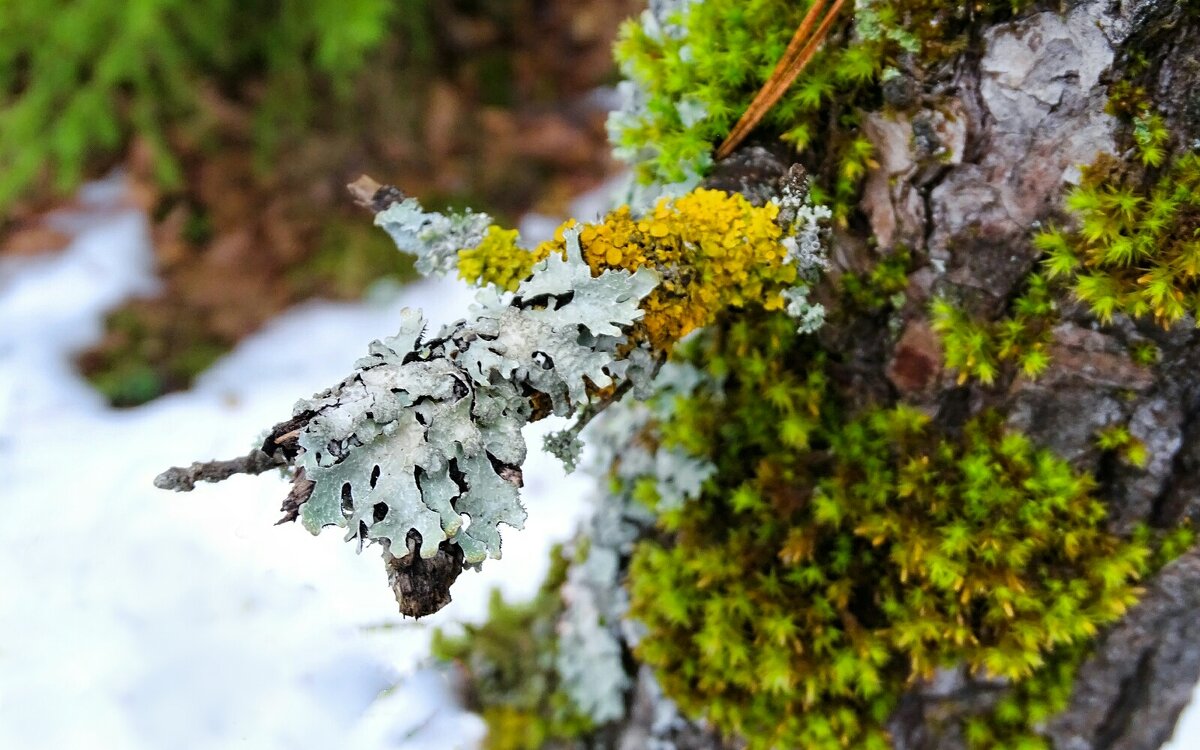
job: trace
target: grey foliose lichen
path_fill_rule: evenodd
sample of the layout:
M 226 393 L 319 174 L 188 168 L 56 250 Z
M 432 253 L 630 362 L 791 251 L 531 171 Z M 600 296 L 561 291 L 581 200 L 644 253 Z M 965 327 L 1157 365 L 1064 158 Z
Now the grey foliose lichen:
M 826 224 L 832 215 L 830 208 L 812 202 L 807 179 L 798 173 L 791 173 L 785 180 L 778 197 L 772 200 L 780 207 L 778 221 L 789 230 L 781 242 L 787 250 L 789 261 L 800 271 L 796 285 L 783 293 L 787 302 L 786 311 L 797 322 L 800 333 L 813 333 L 825 323 L 825 308 L 809 298 L 814 284 L 829 267 L 829 261 L 822 241 Z
M 316 486 L 300 510 L 304 526 L 314 533 L 329 525 L 348 528 L 347 540 L 378 541 L 402 551 L 410 529 L 421 534 L 421 558 L 433 557 L 442 541 L 460 546 L 468 566 L 501 556 L 500 524 L 521 528 L 526 515 L 517 495 L 526 447 L 520 431 L 534 414 L 534 399 L 547 403 L 555 414 L 569 416 L 589 401 L 589 387 L 607 388 L 629 368 L 617 353 L 626 329 L 642 316 L 639 303 L 659 281 L 649 268 L 632 272 L 607 270 L 594 278 L 583 259 L 576 234 L 568 233 L 566 257 L 553 255 L 538 265 L 513 296 L 502 297 L 493 287 L 482 291 L 472 319 L 446 328 L 433 338 L 426 338 L 420 312 L 405 311 L 398 335 L 370 345 L 368 356 L 358 361 L 355 371 L 336 387 L 296 404 L 294 414 L 308 418 L 299 435 L 300 454 L 295 463 Z
M 624 647 L 636 638 L 625 618 L 628 607 L 627 595 L 621 584 L 621 561 L 631 555 L 634 543 L 654 524 L 655 512 L 634 498 L 631 489 L 637 480 L 648 475 L 655 477 L 659 491 L 676 503 L 698 496 L 703 479 L 715 471 L 715 466 L 675 450 L 653 450 L 630 438 L 653 430 L 654 421 L 668 413 L 676 396 L 690 394 L 707 376 L 689 365 L 666 363 L 654 378 L 653 394 L 645 400 L 619 402 L 604 412 L 589 431 L 589 471 L 599 475 L 615 473 L 617 493 L 596 498 L 594 512 L 581 534 L 578 551 L 562 590 L 565 608 L 559 623 L 559 646 L 556 664 L 563 689 L 579 709 L 599 724 L 621 719 L 626 711 L 626 695 L 633 685 L 623 659 Z
M 470 211 L 443 213 L 425 211 L 416 199 L 410 197 L 392 204 L 375 215 L 375 224 L 385 230 L 401 250 L 416 255 L 415 268 L 424 275 L 446 274 L 456 269 L 458 250 L 479 246 L 493 221 L 489 215 Z
M 550 433 L 544 437 L 543 449 L 563 462 L 564 470 L 568 473 L 574 472 L 582 455 L 583 444 L 576 430 L 572 429 L 567 429 Z
M 586 557 L 572 567 L 561 591 L 565 608 L 558 625 L 559 645 L 555 664 L 562 688 L 580 710 L 599 725 L 622 718 L 625 711 L 625 693 L 631 684 L 624 665 L 622 644 L 614 628 L 627 605 L 623 591 L 618 584 L 620 561 L 618 540 L 603 540 L 593 536 Z

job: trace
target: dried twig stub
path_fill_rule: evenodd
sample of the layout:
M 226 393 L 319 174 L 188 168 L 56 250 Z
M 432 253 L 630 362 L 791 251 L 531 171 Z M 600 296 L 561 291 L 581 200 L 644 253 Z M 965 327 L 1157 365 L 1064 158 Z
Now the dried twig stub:
M 394 592 L 401 615 L 418 618 L 437 612 L 451 602 L 450 588 L 463 569 L 463 551 L 458 545 L 446 542 L 440 544 L 436 555 L 425 559 L 420 555 L 421 537 L 415 530 L 409 532 L 406 540 L 408 549 L 403 557 L 395 557 L 385 544 L 383 554 L 389 584 Z

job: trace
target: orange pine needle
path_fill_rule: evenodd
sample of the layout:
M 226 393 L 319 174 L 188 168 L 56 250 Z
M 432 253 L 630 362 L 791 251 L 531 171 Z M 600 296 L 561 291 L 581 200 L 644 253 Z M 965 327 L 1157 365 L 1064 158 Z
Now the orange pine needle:
M 718 160 L 726 158 L 761 121 L 766 114 L 779 100 L 792 84 L 815 54 L 820 45 L 828 34 L 845 0 L 836 0 L 811 37 L 804 41 L 820 10 L 824 5 L 824 0 L 818 0 L 809 9 L 772 74 L 756 95 L 747 109 L 715 153 Z
M 809 8 L 774 69 L 745 112 L 728 135 L 725 143 L 735 140 L 741 141 L 740 135 L 750 120 L 786 76 L 791 65 L 803 50 L 812 29 L 825 5 L 825 0 L 816 0 Z M 721 150 L 725 149 L 724 143 Z

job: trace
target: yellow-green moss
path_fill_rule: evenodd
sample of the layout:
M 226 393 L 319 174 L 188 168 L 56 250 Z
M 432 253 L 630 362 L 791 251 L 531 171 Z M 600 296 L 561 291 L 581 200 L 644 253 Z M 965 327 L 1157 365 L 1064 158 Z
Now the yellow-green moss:
M 1061 707 L 1078 654 L 1103 625 L 1117 619 L 1135 599 L 1135 582 L 1148 568 L 1153 550 L 1147 533 L 1126 541 L 1104 530 L 1105 508 L 1092 494 L 1093 482 L 987 413 L 968 422 L 959 435 L 940 435 L 925 416 L 907 407 L 859 407 L 857 418 L 846 414 L 823 374 L 823 356 L 776 319 L 743 320 L 716 331 L 694 356 L 724 377 L 724 388 L 707 387 L 677 404 L 675 415 L 662 426 L 664 440 L 699 452 L 719 467 L 701 498 L 660 516 L 670 540 L 644 540 L 635 551 L 629 575 L 631 614 L 648 628 L 635 653 L 655 670 L 665 690 L 689 715 L 706 717 L 723 732 L 744 737 L 753 748 L 887 748 L 883 723 L 910 680 L 954 664 L 1012 681 L 1016 689 L 996 712 L 970 718 L 973 748 L 1036 747 L 1035 720 Z
M 931 305 L 932 327 L 941 339 L 946 367 L 957 371 L 960 385 L 973 377 L 985 385 L 992 385 L 1007 365 L 1012 365 L 1024 376 L 1035 379 L 1050 363 L 1049 347 L 1052 341 L 1051 327 L 1056 319 L 1056 310 L 1047 282 L 1041 274 L 1031 274 L 1027 280 L 1025 291 L 1012 302 L 1010 314 L 991 322 L 975 319 L 945 298 L 936 298 Z
M 1197 317 L 1200 312 L 1200 153 L 1188 152 L 1175 157 L 1154 176 L 1138 173 L 1107 157 L 1084 170 L 1082 183 L 1070 193 L 1065 204 L 1079 225 L 1076 229 L 1055 228 L 1041 232 L 1034 241 L 1047 254 L 1046 275 L 1069 280 L 1076 297 L 1083 301 L 1102 322 L 1108 323 L 1118 313 L 1136 317 L 1150 316 L 1165 328 L 1188 316 Z
M 1140 161 L 1144 166 L 1157 167 L 1162 164 L 1171 135 L 1161 115 L 1155 111 L 1149 95 L 1144 86 L 1137 84 L 1136 80 L 1145 77 L 1150 69 L 1149 62 L 1142 53 L 1135 51 L 1120 71 L 1121 77 L 1109 85 L 1109 99 L 1106 105 L 1106 112 L 1120 118 L 1129 125 L 1131 137 Z
M 1140 468 L 1144 468 L 1149 458 L 1146 445 L 1139 439 L 1133 436 L 1125 425 L 1113 425 L 1100 430 L 1096 435 L 1096 446 L 1101 450 L 1115 455 L 1128 465 Z
M 614 51 L 623 71 L 645 94 L 643 105 L 615 116 L 609 123 L 615 150 L 631 162 L 640 181 L 672 183 L 707 170 L 712 150 L 728 133 L 772 71 L 811 3 L 788 0 L 707 0 L 691 3 L 666 21 L 680 33 L 664 32 L 660 24 L 626 23 Z M 877 0 L 855 3 L 854 13 L 845 10 L 821 50 L 766 118 L 761 129 L 777 134 L 807 156 L 806 163 L 816 174 L 816 200 L 832 207 L 836 221 L 844 222 L 852 211 L 861 180 L 872 163 L 872 146 L 860 129 L 860 112 L 878 109 L 883 103 L 881 84 L 905 55 L 915 55 L 927 67 L 966 48 L 972 27 L 1000 18 L 1028 5 L 1028 0 L 960 4 L 918 0 Z

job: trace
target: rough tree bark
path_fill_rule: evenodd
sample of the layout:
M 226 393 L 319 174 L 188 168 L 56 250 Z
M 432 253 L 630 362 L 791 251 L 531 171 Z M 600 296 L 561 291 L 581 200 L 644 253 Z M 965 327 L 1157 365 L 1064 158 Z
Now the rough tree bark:
M 1200 523 L 1200 337 L 1187 322 L 1165 331 L 1150 321 L 1119 320 L 1101 328 L 1084 307 L 1066 304 L 1054 333 L 1051 366 L 1037 381 L 1019 378 L 987 388 L 960 384 L 946 371 L 929 323 L 928 304 L 934 294 L 948 294 L 984 318 L 999 318 L 1039 258 L 1030 238 L 1043 221 L 1063 220 L 1063 194 L 1100 152 L 1120 154 L 1129 127 L 1105 112 L 1109 85 L 1138 54 L 1148 63 L 1138 79 L 1171 130 L 1175 148 L 1190 148 L 1200 137 L 1200 15 L 1180 2 L 1091 0 L 1035 11 L 983 30 L 970 51 L 936 71 L 909 71 L 908 95 L 919 90 L 920 106 L 914 115 L 869 114 L 865 124 L 879 164 L 867 181 L 861 206 L 866 220 L 834 236 L 834 270 L 861 270 L 902 246 L 916 257 L 905 304 L 889 327 L 867 319 L 828 325 L 820 334 L 824 343 L 845 359 L 836 374 L 849 392 L 880 401 L 899 399 L 928 408 L 948 433 L 984 407 L 999 408 L 1012 425 L 1097 477 L 1114 531 L 1127 532 L 1140 521 L 1164 529 L 1187 518 Z M 1152 750 L 1167 742 L 1200 674 L 1200 552 L 1192 551 L 1161 570 L 1126 618 L 1102 636 L 1079 674 L 1069 708 L 1044 728 L 1058 750 Z M 996 698 L 997 686 L 951 672 L 910 690 L 889 724 L 896 750 L 952 750 L 966 746 L 952 717 Z M 1098 429 L 1124 422 L 1149 450 L 1144 470 L 1112 465 L 1094 445 Z M 643 747 L 655 700 L 641 679 L 618 747 Z M 759 163 L 740 175 L 715 175 L 710 184 L 749 193 L 772 169 Z M 1163 356 L 1151 369 L 1132 365 L 1128 352 L 1133 339 L 1154 341 Z M 721 742 L 694 726 L 678 734 L 678 747 L 720 747 Z

